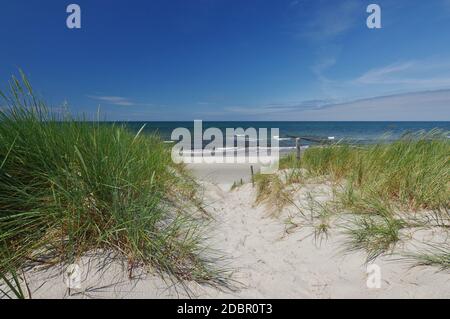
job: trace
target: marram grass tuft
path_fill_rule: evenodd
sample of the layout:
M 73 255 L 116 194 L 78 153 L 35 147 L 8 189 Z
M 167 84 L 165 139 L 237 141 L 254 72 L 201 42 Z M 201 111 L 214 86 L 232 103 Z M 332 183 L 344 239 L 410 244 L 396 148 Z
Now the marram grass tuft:
M 47 264 L 72 263 L 89 251 L 112 251 L 122 258 L 127 260 L 130 266 L 143 266 L 179 282 L 189 280 L 210 284 L 225 284 L 221 271 L 215 268 L 214 259 L 204 251 L 201 232 L 205 217 L 194 208 L 199 202 L 195 194 L 196 185 L 182 168 L 173 164 L 168 150 L 157 136 L 133 134 L 123 127 L 93 122 L 79 121 L 66 115 L 58 115 L 35 95 L 25 76 L 21 74 L 20 80 L 13 77 L 8 93 L 1 93 L 5 107 L 0 110 L 0 274 L 6 280 L 30 260 L 38 260 Z
M 307 183 L 310 178 L 326 180 L 332 182 L 335 199 L 331 204 L 335 205 L 334 211 L 349 213 L 351 217 L 346 225 L 346 234 L 350 237 L 346 247 L 350 250 L 362 249 L 367 252 L 367 260 L 369 261 L 384 253 L 392 251 L 396 244 L 401 238 L 402 229 L 418 226 L 408 221 L 408 215 L 413 216 L 416 211 L 433 212 L 442 223 L 440 230 L 448 229 L 448 214 L 450 206 L 450 145 L 449 132 L 434 130 L 427 132 L 408 133 L 392 143 L 382 139 L 375 145 L 355 145 L 339 143 L 329 146 L 309 147 L 298 161 L 293 153 L 280 160 L 280 168 L 289 173 L 290 177 L 281 182 L 277 176 L 264 176 L 256 179 L 258 188 L 257 202 L 268 201 L 279 203 L 279 210 L 292 202 L 288 201 L 280 202 L 275 199 L 284 198 L 281 194 L 289 193 L 293 183 Z M 415 255 L 419 264 L 436 265 L 440 264 L 442 269 L 448 269 L 448 244 L 437 253 L 427 252 Z M 432 223 L 420 226 L 427 228 L 433 227 Z

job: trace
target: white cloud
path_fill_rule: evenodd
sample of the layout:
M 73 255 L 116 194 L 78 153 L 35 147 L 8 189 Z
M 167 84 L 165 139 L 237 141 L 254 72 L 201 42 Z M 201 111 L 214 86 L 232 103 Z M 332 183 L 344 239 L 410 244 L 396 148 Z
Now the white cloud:
M 315 14 L 314 12 L 308 22 L 305 29 L 302 34 L 305 36 L 318 40 L 325 38 L 335 37 L 344 33 L 356 25 L 356 23 L 358 16 L 358 9 L 361 8 L 361 3 L 355 0 L 346 0 L 342 1 L 320 1 L 325 4 L 317 6 L 318 10 Z
M 320 110 L 311 110 L 298 113 L 300 120 L 359 120 L 364 121 L 368 120 L 375 121 L 450 121 L 450 90 L 440 90 L 438 91 L 429 91 L 401 94 L 371 98 L 348 102 L 334 105 L 330 105 Z
M 288 113 L 297 111 L 302 110 L 309 110 L 320 109 L 325 107 L 333 102 L 333 101 L 326 99 L 322 100 L 319 99 L 315 100 L 307 100 L 299 102 L 285 103 L 273 103 L 260 106 L 239 106 L 227 107 L 224 109 L 226 112 L 242 114 L 243 115 L 266 115 L 273 114 Z
M 288 103 L 275 103 L 258 106 L 239 106 L 227 107 L 223 111 L 251 120 L 394 120 L 439 120 L 450 121 L 450 60 L 442 58 L 438 59 L 414 60 L 394 63 L 371 69 L 354 78 L 335 80 L 326 76 L 326 71 L 335 65 L 336 60 L 332 57 L 321 60 L 311 68 L 322 88 L 320 99 Z
M 336 64 L 336 58 L 334 57 L 329 57 L 321 60 L 312 67 L 312 70 L 315 75 L 319 78 L 324 78 L 323 74 L 324 72 L 325 71 Z
M 316 63 L 310 68 L 318 81 L 323 94 L 328 97 L 334 97 L 333 87 L 329 85 L 333 83 L 326 77 L 326 72 L 337 63 L 338 57 L 342 49 L 341 38 L 345 35 L 358 24 L 358 19 L 361 15 L 360 12 L 363 12 L 364 6 L 359 0 L 345 0 L 339 1 L 315 0 L 315 4 L 316 11 L 307 10 L 304 17 L 300 17 L 306 22 L 302 26 L 301 36 L 308 39 L 315 46 Z
M 411 69 L 414 65 L 414 62 L 407 62 L 401 63 L 393 64 L 376 69 L 370 70 L 358 78 L 357 77 L 356 82 L 365 84 L 382 83 L 385 81 L 387 77 L 391 76 L 403 71 Z
M 89 95 L 88 97 L 92 99 L 104 102 L 108 104 L 124 106 L 131 106 L 136 105 L 136 104 L 127 98 L 118 96 L 95 96 Z
M 450 89 L 448 90 L 426 91 L 375 97 L 343 102 L 339 103 L 328 100 L 317 100 L 305 101 L 294 104 L 267 105 L 260 107 L 247 107 L 243 106 L 226 108 L 228 115 L 236 114 L 249 120 L 286 120 L 309 121 L 323 120 L 324 121 L 397 121 L 450 121 Z
M 418 88 L 423 89 L 436 89 L 450 86 L 450 63 L 446 61 L 424 61 L 410 61 L 393 64 L 368 71 L 354 80 L 355 84 L 371 85 L 375 84 L 380 85 L 394 85 L 403 86 L 410 90 Z
M 331 98 L 335 100 L 342 100 L 359 99 L 371 96 L 383 96 L 410 92 L 431 91 L 446 89 L 450 89 L 450 58 L 441 58 L 435 57 L 421 60 L 411 60 L 401 61 L 373 68 L 359 74 L 352 78 L 344 79 L 334 79 L 325 73 L 333 66 L 335 61 L 333 58 L 323 59 L 312 68 L 318 84 L 321 89 L 321 93 L 322 97 Z
M 88 97 L 95 100 L 103 102 L 108 105 L 127 106 L 150 106 L 154 107 L 154 105 L 152 104 L 140 103 L 135 102 L 132 100 L 128 98 L 119 96 L 107 96 L 101 95 L 103 96 L 95 95 L 87 95 L 87 97 Z
M 285 105 L 287 106 L 274 106 L 266 105 L 264 106 L 260 106 L 256 107 L 250 106 L 249 107 L 243 106 L 237 106 L 227 107 L 226 106 L 225 111 L 229 113 L 235 113 L 245 115 L 268 115 L 276 113 L 283 113 L 290 112 L 296 109 L 294 108 L 296 107 Z

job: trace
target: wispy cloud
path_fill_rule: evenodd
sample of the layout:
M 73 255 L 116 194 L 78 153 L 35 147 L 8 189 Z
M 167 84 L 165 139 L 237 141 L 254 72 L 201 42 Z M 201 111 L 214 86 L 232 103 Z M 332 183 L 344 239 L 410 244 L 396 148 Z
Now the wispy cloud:
M 341 41 L 352 29 L 356 27 L 360 16 L 364 6 L 359 0 L 347 0 L 337 1 L 317 0 L 313 2 L 315 10 L 307 10 L 308 14 L 302 17 L 305 22 L 300 33 L 302 39 L 306 39 L 313 44 L 316 63 L 310 68 L 316 79 L 324 96 L 331 97 L 335 97 L 332 86 L 329 86 L 330 82 L 326 75 L 327 71 L 337 63 L 342 47 Z
M 450 63 L 446 61 L 427 61 L 409 61 L 393 64 L 370 70 L 360 76 L 354 80 L 354 84 L 367 85 L 394 85 L 403 86 L 410 90 L 418 88 L 436 89 L 450 86 Z
M 302 110 L 310 110 L 319 109 L 323 108 L 332 103 L 332 100 L 326 99 L 319 99 L 315 100 L 307 100 L 299 102 L 285 103 L 272 103 L 260 106 L 240 106 L 226 107 L 225 110 L 226 112 L 237 113 L 245 115 L 267 115 L 274 114 L 287 113 Z
M 450 90 L 438 90 L 436 91 L 425 91 L 374 97 L 341 103 L 333 105 L 327 105 L 323 110 L 311 110 L 296 114 L 305 120 L 331 120 L 394 121 L 436 121 L 450 119 Z
M 420 60 L 406 60 L 369 69 L 352 78 L 344 79 L 334 79 L 326 75 L 327 70 L 334 66 L 337 60 L 331 57 L 321 60 L 311 68 L 322 87 L 322 92 L 318 95 L 318 99 L 301 100 L 285 103 L 268 103 L 261 105 L 238 105 L 222 108 L 227 114 L 258 120 L 402 120 L 444 120 L 450 118 L 450 60 L 446 58 L 432 58 Z
M 410 70 L 414 66 L 414 62 L 407 62 L 403 63 L 399 63 L 393 64 L 379 68 L 370 70 L 365 73 L 356 79 L 356 82 L 366 84 L 370 84 L 384 82 L 386 79 L 403 71 Z
M 332 96 L 332 88 L 333 82 L 326 75 L 327 70 L 328 70 L 335 65 L 337 61 L 333 55 L 332 57 L 328 57 L 320 59 L 315 65 L 313 65 L 311 69 L 324 95 L 329 97 Z
M 448 10 L 450 13 L 450 0 L 442 0 L 442 2 L 444 9 Z
M 289 106 L 282 106 L 278 107 L 274 106 L 269 106 L 265 105 L 267 106 L 236 106 L 226 107 L 224 110 L 228 113 L 232 113 L 246 115 L 271 115 L 269 114 L 284 112 L 282 113 L 288 112 L 293 110 L 293 108 Z
M 365 121 L 385 121 L 389 120 L 406 121 L 427 120 L 431 121 L 440 120 L 444 120 L 450 118 L 450 89 L 445 90 L 426 91 L 397 94 L 360 99 L 340 102 L 329 100 L 315 100 L 305 101 L 293 104 L 270 104 L 259 107 L 231 107 L 225 109 L 229 115 L 236 114 L 241 117 L 246 116 L 255 120 L 259 119 L 311 121 L 319 120 L 330 121 L 335 120 L 352 121 L 356 120 Z
M 116 96 L 102 96 L 88 95 L 89 98 L 100 101 L 104 102 L 107 104 L 123 106 L 132 106 L 137 105 L 129 99 L 124 97 Z
M 337 64 L 336 60 L 332 58 L 325 58 L 321 60 L 312 67 L 312 71 L 321 90 L 321 97 L 326 97 L 332 99 L 350 99 L 363 98 L 367 96 L 383 96 L 396 93 L 404 93 L 408 92 L 441 90 L 450 88 L 450 59 L 446 57 L 434 57 L 426 59 L 398 61 L 394 63 L 387 64 L 372 68 L 355 75 L 353 78 L 341 79 L 343 78 L 335 79 L 327 74 L 328 70 Z
M 356 0 L 330 1 L 319 0 L 318 2 L 317 11 L 311 15 L 305 29 L 302 31 L 302 35 L 317 40 L 326 39 L 340 35 L 346 32 L 356 25 L 358 14 L 358 10 L 361 6 L 360 2 Z
M 324 76 L 324 72 L 331 67 L 336 64 L 336 58 L 334 57 L 329 57 L 323 59 L 318 62 L 311 68 L 314 74 L 320 79 L 324 80 L 326 79 Z

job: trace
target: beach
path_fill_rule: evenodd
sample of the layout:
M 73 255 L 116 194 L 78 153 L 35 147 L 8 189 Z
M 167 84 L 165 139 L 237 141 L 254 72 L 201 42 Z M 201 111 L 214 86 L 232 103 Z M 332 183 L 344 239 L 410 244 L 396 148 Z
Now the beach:
M 218 314 L 265 315 L 304 310 L 293 302 L 279 302 L 274 299 L 450 299 L 450 45 L 448 30 L 450 22 L 450 0 L 428 1 L 380 1 L 370 4 L 358 0 L 214 1 L 116 1 L 110 5 L 97 0 L 63 5 L 54 1 L 5 1 L 0 27 L 4 44 L 0 56 L 0 154 L 0 299 L 156 299 L 147 310 L 166 313 L 211 315 Z
M 221 164 L 198 165 L 192 164 L 188 166 L 199 180 L 206 210 L 213 217 L 206 233 L 209 247 L 223 258 L 217 262 L 230 271 L 230 287 L 214 287 L 187 282 L 185 288 L 179 283 L 166 282 L 160 277 L 137 269 L 130 280 L 125 260 L 112 259 L 101 252 L 86 256 L 79 262 L 83 274 L 80 288 L 69 290 L 64 282 L 63 267 L 54 267 L 44 270 L 37 268 L 27 270 L 26 277 L 33 298 L 250 298 L 450 298 L 450 279 L 447 272 L 440 272 L 430 267 L 413 267 L 399 257 L 402 251 L 426 240 L 447 240 L 437 233 L 425 231 L 411 231 L 409 240 L 397 245 L 393 254 L 382 256 L 367 264 L 365 254 L 361 252 L 348 252 L 343 249 L 346 239 L 339 229 L 333 227 L 326 238 L 316 239 L 308 226 L 298 225 L 292 228 L 286 221 L 293 212 L 292 207 L 288 207 L 275 217 L 267 206 L 255 204 L 256 191 L 252 184 L 249 164 L 242 164 L 234 169 L 231 165 L 226 168 Z M 331 195 L 330 185 L 326 183 L 313 183 L 302 186 L 295 196 L 296 205 L 306 204 L 306 194 L 312 193 L 318 201 L 327 201 Z M 368 288 L 368 265 L 377 265 L 381 272 L 381 288 Z M 244 184 L 233 190 L 229 190 L 234 181 L 242 177 Z M 344 223 L 346 220 L 335 220 L 334 224 Z

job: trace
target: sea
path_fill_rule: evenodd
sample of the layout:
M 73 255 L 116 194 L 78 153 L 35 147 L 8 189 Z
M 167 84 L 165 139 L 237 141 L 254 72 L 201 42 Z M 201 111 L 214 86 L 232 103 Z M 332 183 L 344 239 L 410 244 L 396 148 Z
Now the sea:
M 379 141 L 393 141 L 407 134 L 423 131 L 440 130 L 445 137 L 450 138 L 450 121 L 422 122 L 358 122 L 354 121 L 350 122 L 326 122 L 278 121 L 205 121 L 201 123 L 203 131 L 209 128 L 217 128 L 221 130 L 225 139 L 227 128 L 244 128 L 242 129 L 254 128 L 258 130 L 261 128 L 267 128 L 270 133 L 270 128 L 279 128 L 279 133 L 277 137 L 279 145 L 280 151 L 287 151 L 295 149 L 296 142 L 294 137 L 305 137 L 301 141 L 303 147 L 324 142 L 346 142 L 360 144 L 368 144 L 375 143 Z M 184 128 L 188 129 L 193 137 L 194 127 L 194 121 L 166 121 L 164 122 L 121 122 L 131 131 L 137 132 L 143 127 L 142 133 L 147 134 L 157 133 L 166 143 L 174 143 L 178 140 L 171 140 L 172 131 L 177 128 Z M 203 146 L 210 141 L 205 140 Z

